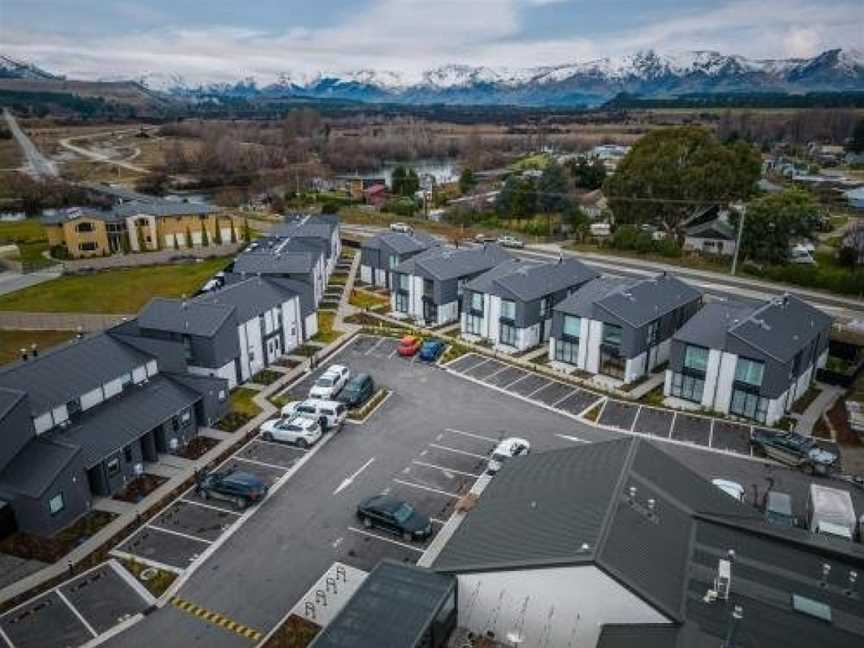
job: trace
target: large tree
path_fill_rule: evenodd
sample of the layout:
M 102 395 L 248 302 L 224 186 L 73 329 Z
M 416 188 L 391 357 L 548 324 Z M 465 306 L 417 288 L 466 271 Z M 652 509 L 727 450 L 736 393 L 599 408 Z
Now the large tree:
M 414 169 L 399 166 L 394 169 L 391 180 L 391 190 L 393 194 L 404 196 L 412 196 L 419 188 L 419 179 Z
M 748 198 L 751 194 L 761 172 L 761 158 L 758 151 L 748 144 L 738 141 L 727 145 L 719 142 L 712 132 L 703 127 L 685 127 L 658 129 L 650 132 L 637 142 L 618 166 L 615 173 L 605 181 L 604 190 L 617 223 L 648 223 L 660 225 L 670 234 L 678 234 L 683 221 L 699 206 L 720 203 L 724 204 Z
M 864 153 L 864 118 L 860 118 L 856 123 L 849 143 L 847 148 L 851 152 L 858 154 Z
M 546 213 L 563 211 L 569 206 L 569 200 L 567 194 L 569 188 L 568 180 L 562 167 L 557 163 L 553 161 L 547 165 L 537 183 L 537 204 L 540 210 Z
M 780 193 L 770 194 L 757 198 L 747 205 L 742 235 L 741 254 L 743 258 L 772 263 L 784 263 L 788 258 L 790 246 L 796 238 L 810 238 L 815 230 L 821 214 L 818 205 L 807 192 L 799 189 L 791 189 Z M 730 221 L 737 231 L 739 215 L 737 211 L 733 210 L 730 215 Z
M 581 156 L 577 159 L 571 159 L 567 165 L 574 180 L 575 187 L 591 191 L 600 188 L 603 184 L 606 178 L 606 168 L 601 159 L 595 158 L 590 161 L 585 156 Z

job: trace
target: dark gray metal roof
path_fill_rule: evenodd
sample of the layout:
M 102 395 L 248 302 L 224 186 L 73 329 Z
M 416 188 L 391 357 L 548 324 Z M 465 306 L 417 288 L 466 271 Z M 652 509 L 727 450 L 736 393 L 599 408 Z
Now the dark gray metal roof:
M 94 192 L 115 198 L 125 201 L 152 202 L 156 202 L 164 199 L 157 197 L 137 192 L 118 185 L 111 185 L 103 183 L 82 183 L 82 186 Z
M 232 315 L 234 308 L 230 305 L 211 303 L 204 300 L 196 299 L 191 301 L 161 298 L 154 298 L 140 312 L 137 319 L 140 328 L 207 337 L 214 335 Z
M 599 300 L 614 291 L 633 284 L 635 279 L 613 277 L 600 277 L 590 281 L 556 305 L 553 309 L 572 315 L 589 318 L 594 317 L 594 304 Z
M 729 334 L 758 350 L 782 362 L 790 361 L 799 350 L 817 336 L 828 331 L 832 323 L 832 317 L 792 295 L 785 295 L 767 302 L 748 317 L 730 329 Z
M 497 244 L 466 248 L 434 247 L 420 253 L 403 262 L 396 268 L 396 272 L 421 275 L 432 279 L 443 280 L 469 276 L 486 271 L 512 257 Z
M 148 362 L 153 357 L 116 339 L 103 331 L 59 346 L 43 352 L 36 358 L 16 362 L 0 368 L 0 386 L 24 391 L 28 394 L 32 415 L 41 415 L 49 409 L 65 403 Z
M 83 413 L 66 429 L 56 429 L 45 436 L 83 449 L 85 466 L 89 467 L 101 461 L 107 456 L 139 438 L 182 410 L 192 406 L 201 398 L 199 393 L 170 379 L 166 376 L 158 374 L 144 383 L 131 386 L 121 394 Z
M 509 299 L 516 299 L 527 302 L 539 299 L 544 296 L 581 285 L 598 276 L 597 272 L 590 269 L 581 262 L 572 258 L 564 259 L 558 262 L 542 263 L 527 261 L 520 258 L 514 258 L 506 261 L 476 278 L 465 286 L 470 290 L 493 294 Z
M 313 288 L 310 284 L 293 279 L 273 276 L 274 277 L 264 277 L 265 281 L 271 282 L 276 286 L 283 290 L 292 292 L 299 296 L 301 313 L 304 318 L 317 311 L 317 307 L 315 303 Z
M 0 387 L 0 420 L 16 405 L 23 399 L 26 397 L 26 393 L 16 389 L 6 388 Z
M 611 292 L 596 302 L 598 307 L 635 327 L 640 327 L 676 309 L 701 298 L 702 291 L 668 274 L 664 273 L 655 277 L 639 281 L 625 288 Z
M 690 344 L 715 349 L 724 349 L 726 344 L 726 336 L 730 328 L 747 317 L 755 311 L 758 305 L 734 301 L 712 302 L 705 305 L 675 333 L 674 339 Z
M 196 297 L 194 302 L 203 305 L 219 308 L 226 308 L 233 309 L 236 313 L 238 322 L 244 322 L 297 296 L 296 292 L 287 287 L 272 283 L 261 278 L 251 278 L 244 281 L 227 285 L 220 289 Z
M 370 249 L 379 249 L 383 243 L 398 254 L 407 254 L 416 253 L 439 245 L 439 242 L 433 237 L 422 232 L 416 232 L 412 234 L 400 232 L 385 232 L 364 241 L 360 247 Z
M 42 216 L 40 220 L 44 224 L 61 224 L 65 222 L 83 218 L 102 220 L 108 222 L 122 221 L 125 217 L 120 214 L 114 209 L 102 209 L 87 207 L 72 207 L 56 210 L 52 213 Z
M 455 579 L 412 565 L 387 560 L 379 563 L 367 577 L 338 614 L 314 640 L 309 648 L 408 648 L 421 645 L 422 635 L 430 625 L 445 599 L 455 587 Z
M 117 213 L 124 217 L 135 216 L 140 214 L 161 217 L 196 215 L 207 215 L 219 212 L 218 208 L 202 203 L 167 200 L 153 201 L 134 201 L 126 203 L 116 209 Z
M 720 219 L 707 222 L 692 226 L 686 229 L 686 235 L 690 237 L 729 240 L 733 241 L 737 239 L 735 229 L 726 222 Z
M 338 227 L 338 221 L 334 222 L 330 220 L 307 214 L 308 215 L 291 215 L 285 216 L 283 222 L 275 225 L 270 231 L 271 234 L 281 236 L 305 238 L 318 238 L 329 242 L 334 232 Z
M 323 247 L 314 245 L 313 241 L 284 238 L 268 238 L 257 242 L 257 246 L 253 248 L 248 248 L 237 257 L 234 264 L 234 272 L 252 274 L 296 274 L 311 273 L 324 253 Z
M 82 451 L 76 446 L 51 440 L 44 437 L 33 437 L 0 474 L 0 490 L 36 498 L 40 497 L 70 463 Z

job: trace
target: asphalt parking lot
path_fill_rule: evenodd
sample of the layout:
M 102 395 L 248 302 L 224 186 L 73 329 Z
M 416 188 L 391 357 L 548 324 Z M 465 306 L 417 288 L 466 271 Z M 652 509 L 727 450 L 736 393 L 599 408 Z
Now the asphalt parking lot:
M 757 501 L 770 481 L 793 496 L 795 506 L 803 511 L 809 477 L 753 458 L 713 452 L 696 444 L 704 439 L 705 425 L 702 417 L 677 416 L 667 411 L 604 400 L 603 396 L 473 354 L 461 357 L 446 369 L 396 355 L 395 339 L 359 336 L 328 362 L 348 365 L 353 374 L 366 372 L 393 393 L 363 424 L 348 424 L 305 452 L 282 445 L 253 440 L 229 461 L 274 479 L 277 486 L 260 506 L 242 516 L 217 501 L 204 502 L 190 491 L 149 525 L 150 537 L 134 548 L 142 552 L 172 535 L 191 544 L 176 544 L 161 560 L 158 548 L 149 557 L 156 562 L 168 559 L 184 567 L 202 544 L 209 555 L 177 592 L 183 600 L 266 634 L 336 560 L 367 571 L 384 558 L 415 563 L 432 539 L 419 543 L 361 527 L 355 516 L 357 503 L 364 498 L 381 492 L 405 500 L 433 520 L 433 539 L 459 499 L 484 471 L 489 451 L 505 436 L 526 437 L 534 452 L 618 438 L 616 428 L 679 441 L 660 445 L 704 477 L 735 479 L 747 488 L 749 500 Z M 151 648 L 155 641 L 167 646 L 249 646 L 249 640 L 171 606 L 165 606 L 105 645 Z M 731 425 L 708 430 L 708 443 L 740 447 L 744 427 Z M 305 398 L 311 383 L 326 365 L 286 390 L 293 398 Z M 602 401 L 601 427 L 574 418 Z M 856 497 L 858 507 L 864 507 L 864 497 Z
M 48 646 L 77 646 L 85 643 L 103 634 L 125 619 L 143 611 L 153 603 L 152 597 L 129 576 L 124 576 L 124 570 L 112 561 L 101 565 L 58 587 L 9 611 L 0 617 L 0 636 L 12 648 L 44 648 Z

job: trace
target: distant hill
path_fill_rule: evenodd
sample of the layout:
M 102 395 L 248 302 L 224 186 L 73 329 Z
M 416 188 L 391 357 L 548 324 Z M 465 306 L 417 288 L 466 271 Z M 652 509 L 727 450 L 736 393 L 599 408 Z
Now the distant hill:
M 0 79 L 21 79 L 44 80 L 53 80 L 63 78 L 49 73 L 38 67 L 32 64 L 18 61 L 2 55 L 0 55 Z

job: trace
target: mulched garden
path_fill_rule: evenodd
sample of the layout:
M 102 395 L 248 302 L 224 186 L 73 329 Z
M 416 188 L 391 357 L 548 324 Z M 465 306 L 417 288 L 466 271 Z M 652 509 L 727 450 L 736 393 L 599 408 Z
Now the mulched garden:
M 285 621 L 267 641 L 262 648 L 306 648 L 320 631 L 321 627 L 314 623 L 296 615 L 291 614 Z
M 269 385 L 281 378 L 283 374 L 276 371 L 264 369 L 265 370 L 260 371 L 252 377 L 251 382 L 263 385 Z
M 124 489 L 113 496 L 112 499 L 135 504 L 139 502 L 165 482 L 167 478 L 151 474 L 145 473 L 129 482 Z
M 115 519 L 117 515 L 109 512 L 94 510 L 88 513 L 72 525 L 61 531 L 52 537 L 46 538 L 23 532 L 17 532 L 0 541 L 0 552 L 15 556 L 27 560 L 37 560 L 48 563 L 53 563 L 61 559 L 74 548 L 81 544 Z
M 193 460 L 197 460 L 218 444 L 220 442 L 214 438 L 203 436 L 196 436 L 188 443 L 178 455 L 186 459 Z

